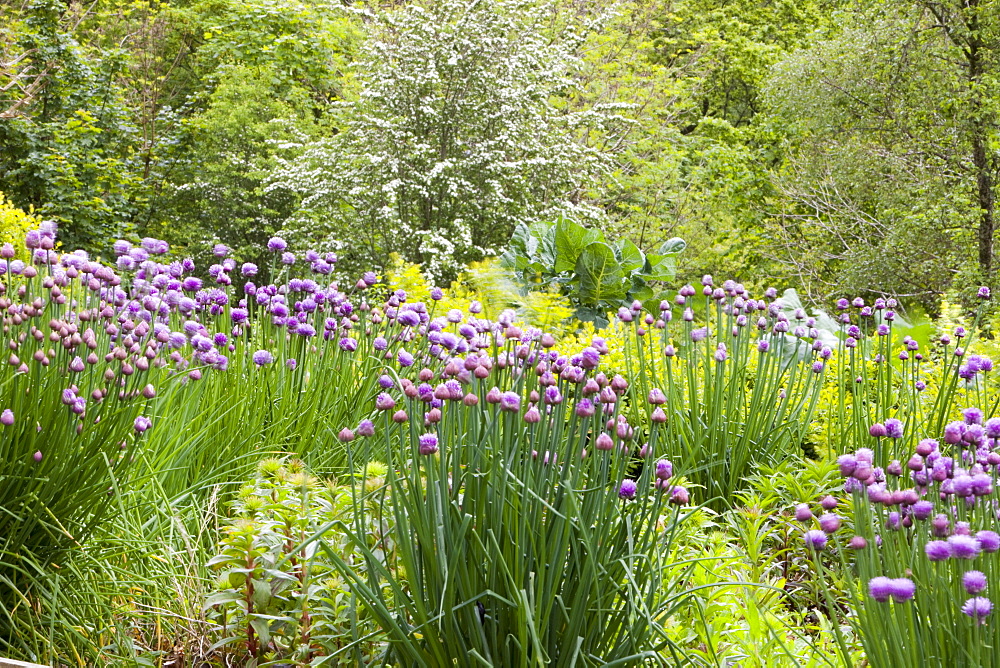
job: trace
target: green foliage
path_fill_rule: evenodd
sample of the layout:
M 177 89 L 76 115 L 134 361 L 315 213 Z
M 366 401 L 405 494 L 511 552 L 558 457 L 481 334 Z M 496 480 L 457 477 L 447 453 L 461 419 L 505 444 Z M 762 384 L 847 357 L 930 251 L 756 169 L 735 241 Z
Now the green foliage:
M 529 287 L 540 286 L 544 288 L 557 285 L 576 307 L 577 318 L 607 325 L 606 314 L 622 305 L 633 301 L 648 302 L 659 301 L 659 295 L 649 283 L 672 280 L 675 270 L 675 256 L 684 250 L 686 243 L 678 237 L 664 242 L 657 253 L 646 255 L 628 238 L 609 243 L 600 230 L 585 227 L 565 217 L 559 217 L 556 222 L 517 225 L 501 259 L 501 264 L 515 272 L 519 279 Z
M 138 209 L 138 202 L 143 196 L 132 161 L 132 147 L 136 130 L 115 79 L 121 68 L 121 54 L 111 52 L 92 60 L 64 29 L 60 3 L 53 0 L 35 0 L 27 5 L 23 19 L 12 22 L 18 40 L 13 50 L 18 66 L 0 75 L 0 111 L 10 109 L 12 117 L 0 124 L 0 186 L 19 207 L 32 207 L 40 216 L 61 222 L 64 241 L 74 247 L 103 249 L 108 240 L 122 233 Z

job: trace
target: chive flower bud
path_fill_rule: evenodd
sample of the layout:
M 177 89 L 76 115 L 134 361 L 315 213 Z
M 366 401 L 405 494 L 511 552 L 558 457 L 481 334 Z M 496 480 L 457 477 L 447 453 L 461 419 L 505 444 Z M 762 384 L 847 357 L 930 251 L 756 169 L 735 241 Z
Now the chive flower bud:
M 10 426 L 14 424 L 15 417 L 13 411 L 10 409 L 4 409 L 0 415 L 0 425 L 6 426 Z
M 795 519 L 801 522 L 807 522 L 813 519 L 813 514 L 810 509 L 808 504 L 803 503 L 797 505 L 795 509 Z
M 682 486 L 676 486 L 671 489 L 671 496 L 669 502 L 675 505 L 685 505 L 689 502 L 690 498 L 688 490 Z

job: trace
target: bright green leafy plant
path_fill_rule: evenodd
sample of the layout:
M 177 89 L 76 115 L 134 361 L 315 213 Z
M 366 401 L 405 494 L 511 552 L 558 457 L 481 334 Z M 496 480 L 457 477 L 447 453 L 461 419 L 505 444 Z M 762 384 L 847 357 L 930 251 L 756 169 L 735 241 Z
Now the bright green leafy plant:
M 676 267 L 676 255 L 683 251 L 686 243 L 677 237 L 663 243 L 657 254 L 646 254 L 627 238 L 609 242 L 600 230 L 583 226 L 565 217 L 561 217 L 555 222 L 519 223 L 500 262 L 512 270 L 528 285 L 558 285 L 575 305 L 579 319 L 594 321 L 599 324 L 607 324 L 606 313 L 634 300 L 645 302 L 660 298 L 653 284 L 673 279 Z

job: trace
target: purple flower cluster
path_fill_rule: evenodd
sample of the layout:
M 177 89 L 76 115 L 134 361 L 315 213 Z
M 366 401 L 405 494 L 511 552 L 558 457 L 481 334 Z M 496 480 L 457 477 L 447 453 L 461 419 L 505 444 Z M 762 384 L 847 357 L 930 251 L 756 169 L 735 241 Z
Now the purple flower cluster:
M 992 603 L 981 595 L 987 588 L 988 579 L 984 572 L 964 566 L 1000 551 L 1000 534 L 993 530 L 1000 516 L 998 501 L 995 497 L 995 481 L 1000 465 L 1000 417 L 985 419 L 982 411 L 976 408 L 962 410 L 963 419 L 947 423 L 940 440 L 921 439 L 905 464 L 895 459 L 883 469 L 875 465 L 872 451 L 864 447 L 853 454 L 839 456 L 837 461 L 841 475 L 845 478 L 844 491 L 854 496 L 854 506 L 872 518 L 876 541 L 882 546 L 883 531 L 895 532 L 905 544 L 920 548 L 932 568 L 944 569 L 952 561 L 965 591 L 972 596 L 962 607 L 962 612 L 981 623 L 991 613 Z M 905 596 L 895 591 L 899 580 L 876 576 L 869 583 L 869 593 L 876 601 L 907 600 L 913 597 L 912 581 L 907 580 Z M 870 433 L 876 437 L 903 438 L 903 425 L 892 419 L 873 426 Z M 983 370 L 982 358 L 969 357 L 978 372 Z M 867 541 L 858 536 L 857 549 L 866 549 Z M 913 570 L 923 573 L 923 566 Z M 937 570 L 948 574 L 952 570 Z

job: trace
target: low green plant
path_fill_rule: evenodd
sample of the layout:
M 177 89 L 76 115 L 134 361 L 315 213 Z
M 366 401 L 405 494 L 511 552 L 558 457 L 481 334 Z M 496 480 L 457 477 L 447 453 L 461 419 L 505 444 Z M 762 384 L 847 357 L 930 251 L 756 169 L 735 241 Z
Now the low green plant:
M 234 517 L 224 526 L 218 554 L 206 565 L 218 572 L 218 591 L 208 596 L 204 604 L 221 627 L 223 637 L 213 647 L 226 649 L 259 665 L 281 665 L 291 661 L 297 665 L 356 666 L 369 664 L 380 642 L 379 634 L 372 632 L 373 625 L 337 573 L 325 552 L 317 549 L 317 543 L 306 541 L 321 527 L 351 515 L 351 497 L 346 491 L 311 476 L 300 460 L 269 459 L 259 463 L 257 480 L 241 489 L 234 505 Z M 379 517 L 366 533 L 366 547 L 389 553 L 393 551 L 393 538 L 385 517 Z M 366 488 L 380 487 L 385 466 L 372 462 L 361 473 L 361 485 Z M 354 563 L 352 544 L 326 536 L 326 546 L 335 545 L 341 557 Z

